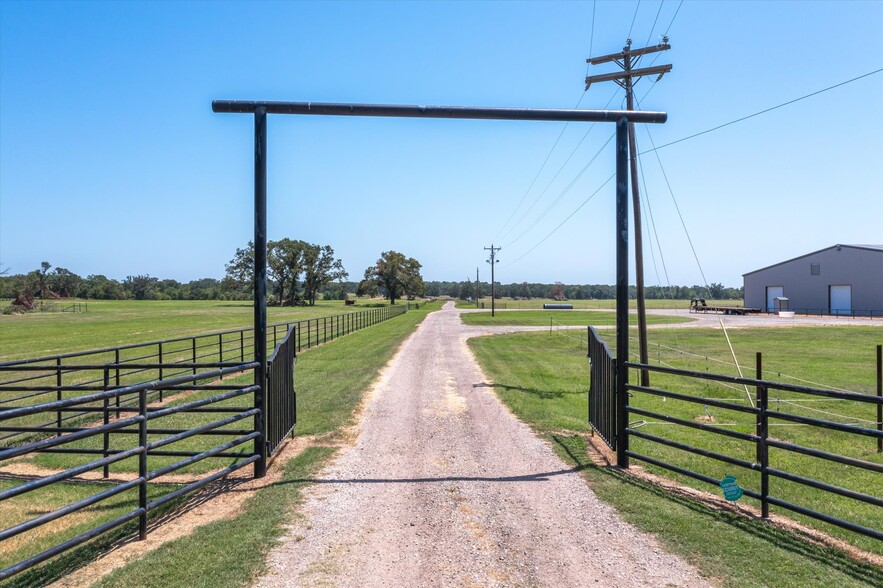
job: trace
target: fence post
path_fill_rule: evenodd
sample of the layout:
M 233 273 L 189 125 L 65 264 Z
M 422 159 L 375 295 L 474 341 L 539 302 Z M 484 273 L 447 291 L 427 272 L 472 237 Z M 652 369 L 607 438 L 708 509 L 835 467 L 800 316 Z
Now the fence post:
M 768 472 L 769 464 L 767 438 L 768 440 L 768 389 L 766 385 L 762 384 L 758 388 L 758 408 L 760 409 L 761 425 L 761 429 L 758 442 L 758 448 L 760 453 L 761 481 L 761 492 L 762 518 L 769 518 L 769 476 Z
M 265 107 L 259 107 L 254 112 L 254 185 L 254 244 L 255 248 L 254 269 L 254 358 L 258 365 L 255 369 L 255 383 L 259 388 L 255 393 L 255 406 L 259 411 L 254 420 L 254 427 L 258 434 L 254 441 L 254 453 L 259 456 L 254 465 L 254 478 L 264 478 L 267 470 L 266 430 L 267 418 L 267 307 L 266 287 L 267 283 L 267 114 Z
M 877 376 L 877 396 L 883 399 L 883 345 L 877 345 L 876 352 Z M 877 431 L 883 431 L 883 404 L 877 404 Z M 877 442 L 877 452 L 883 452 L 883 438 L 878 437 Z
M 191 337 L 192 346 L 191 344 L 192 350 L 192 363 L 194 364 L 192 370 L 194 376 L 197 372 L 196 364 L 197 360 L 196 337 Z
M 323 317 L 323 330 L 324 334 L 323 343 L 327 342 L 328 338 L 327 323 L 327 317 Z
M 755 379 L 759 381 L 763 379 L 762 364 L 762 352 L 756 352 L 756 370 Z M 763 429 L 762 423 L 764 418 L 760 412 L 756 416 L 755 436 L 761 437 Z M 756 445 L 756 463 L 762 463 L 761 450 L 761 445 L 758 441 Z M 762 386 L 758 385 L 756 388 L 756 395 L 758 406 L 759 407 L 761 391 Z
M 139 414 L 142 419 L 139 424 L 139 444 L 141 448 L 141 452 L 139 455 L 139 476 L 142 480 L 139 486 L 139 507 L 142 511 L 139 517 L 139 540 L 146 540 L 147 536 L 147 441 L 147 389 L 142 389 L 139 393 L 138 404 L 139 402 Z
M 159 370 L 159 381 L 163 380 L 164 375 L 163 360 L 163 343 L 159 341 L 158 346 L 158 361 L 160 365 Z M 159 391 L 159 401 L 162 402 L 163 400 L 163 391 L 162 387 Z
M 219 363 L 223 363 L 223 334 L 219 332 L 218 339 L 218 343 L 219 349 L 218 353 L 219 357 L 218 361 Z M 221 375 L 219 380 L 223 380 L 223 375 Z
M 120 366 L 119 368 L 120 360 L 120 351 L 118 347 L 115 351 L 115 362 L 116 366 L 115 371 L 115 385 L 117 388 L 120 387 Z M 115 400 L 116 407 L 120 407 L 120 399 L 118 395 Z M 117 417 L 120 415 L 117 413 Z
M 106 396 L 103 400 L 103 424 L 105 425 L 109 424 L 109 400 Z M 103 380 L 103 386 L 105 393 L 110 387 L 109 381 L 110 379 L 110 373 L 109 368 L 105 366 Z M 105 432 L 103 435 L 103 456 L 105 459 L 108 455 L 109 445 L 109 433 Z M 109 465 L 105 464 L 103 467 L 103 478 L 109 478 Z
M 244 358 L 244 330 L 240 330 L 240 361 L 244 363 L 245 359 Z
M 624 468 L 629 468 L 628 445 L 628 389 L 628 369 L 626 365 L 629 360 L 628 347 L 629 342 L 628 323 L 628 195 L 628 162 L 627 143 L 628 121 L 624 116 L 617 122 L 616 133 L 616 292 L 616 328 L 617 338 L 615 372 L 615 388 L 617 408 L 617 466 Z
M 63 399 L 62 390 L 62 370 L 61 372 L 62 361 L 61 357 L 56 357 L 56 383 L 57 389 L 56 398 L 59 402 Z M 62 425 L 62 421 L 61 410 L 59 409 L 56 414 L 57 426 L 60 429 Z M 61 436 L 61 431 L 57 431 L 57 436 Z

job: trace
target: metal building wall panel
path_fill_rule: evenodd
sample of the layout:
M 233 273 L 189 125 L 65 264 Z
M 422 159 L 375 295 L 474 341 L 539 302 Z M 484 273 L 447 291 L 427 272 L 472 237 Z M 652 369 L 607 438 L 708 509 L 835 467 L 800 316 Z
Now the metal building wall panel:
M 829 308 L 829 285 L 852 285 L 852 308 L 857 311 L 873 310 L 883 313 L 883 249 L 865 249 L 843 245 L 816 252 L 776 265 L 744 275 L 744 306 L 766 308 L 766 286 L 784 286 L 784 296 L 789 298 L 790 308 L 794 310 L 825 311 Z M 819 275 L 812 275 L 812 264 L 819 264 Z

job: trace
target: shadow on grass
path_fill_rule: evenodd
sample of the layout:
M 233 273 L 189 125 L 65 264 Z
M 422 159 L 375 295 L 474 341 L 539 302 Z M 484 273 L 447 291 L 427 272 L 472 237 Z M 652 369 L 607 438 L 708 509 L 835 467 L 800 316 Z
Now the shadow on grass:
M 278 482 L 273 485 L 306 483 L 319 484 L 395 484 L 420 483 L 469 482 L 493 482 L 497 483 L 520 482 L 539 482 L 548 481 L 551 477 L 576 473 L 584 469 L 584 465 L 576 467 L 546 472 L 509 476 L 488 477 L 478 476 L 455 476 L 408 478 L 350 478 L 346 479 L 324 478 L 301 478 Z
M 585 394 L 585 391 L 542 390 L 534 388 L 529 388 L 518 386 L 514 386 L 498 383 L 487 383 L 483 382 L 478 384 L 473 384 L 473 388 L 492 388 L 503 392 L 508 391 L 517 391 L 534 396 L 541 399 L 548 400 L 559 399 L 569 395 L 580 394 Z
M 16 575 L 2 583 L 3 588 L 19 588 L 48 585 L 59 580 L 102 557 L 128 544 L 138 541 L 138 519 L 123 524 L 97 537 Z M 148 536 L 162 526 L 177 519 L 222 493 L 240 490 L 240 486 L 251 478 L 234 478 L 221 480 L 193 493 L 173 500 L 150 512 L 148 526 Z M 106 510 L 101 506 L 93 506 L 89 508 L 94 511 Z M 174 490 L 174 487 L 169 487 L 168 491 Z
M 763 541 L 773 546 L 790 552 L 841 572 L 860 582 L 873 586 L 883 586 L 883 568 L 853 559 L 844 550 L 819 544 L 816 540 L 797 531 L 786 531 L 750 514 L 724 510 L 682 494 L 677 493 L 626 473 L 616 466 L 600 467 L 590 462 L 584 448 L 578 451 L 568 441 L 579 437 L 551 435 L 551 439 L 566 453 L 578 469 L 586 470 L 592 476 L 603 476 L 651 495 L 670 504 L 687 509 L 713 522 L 726 525 Z

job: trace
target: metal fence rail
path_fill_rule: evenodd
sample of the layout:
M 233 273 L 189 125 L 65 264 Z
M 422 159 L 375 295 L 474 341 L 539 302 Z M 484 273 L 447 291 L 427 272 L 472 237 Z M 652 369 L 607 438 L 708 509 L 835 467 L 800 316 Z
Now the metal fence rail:
M 760 501 L 762 516 L 767 519 L 771 505 L 883 541 L 883 496 L 878 492 L 883 486 L 883 481 L 868 488 L 878 495 L 861 492 L 781 469 L 770 455 L 770 448 L 876 474 L 883 474 L 883 464 L 839 454 L 817 448 L 771 438 L 769 432 L 771 423 L 799 424 L 815 430 L 835 431 L 853 436 L 858 444 L 862 438 L 883 439 L 879 425 L 875 428 L 788 413 L 770 407 L 770 392 L 774 391 L 860 403 L 870 408 L 883 406 L 883 398 L 872 395 L 786 384 L 767 380 L 729 376 L 629 362 L 626 367 L 672 375 L 687 381 L 711 381 L 755 388 L 757 403 L 751 406 L 724 400 L 697 397 L 664 389 L 627 384 L 626 390 L 636 395 L 643 394 L 684 402 L 714 407 L 752 416 L 755 426 L 752 434 L 626 405 L 626 413 L 655 421 L 692 429 L 753 445 L 753 460 L 744 459 L 698 447 L 642 431 L 631 424 L 625 431 L 627 436 L 670 448 L 689 454 L 696 455 L 759 474 L 759 488 L 742 488 L 744 495 Z M 770 487 L 771 479 L 783 480 L 881 509 L 876 517 L 847 520 L 777 497 Z M 625 452 L 630 457 L 715 486 L 720 486 L 720 480 L 650 455 L 629 449 Z M 758 353 L 758 369 L 760 373 L 761 357 Z
M 825 308 L 805 308 L 801 307 L 792 309 L 795 313 L 808 316 L 856 318 L 856 317 L 871 318 L 883 317 L 883 310 L 879 309 L 852 309 L 848 310 Z
M 615 359 L 607 344 L 600 337 L 595 329 L 589 325 L 588 330 L 588 356 L 590 363 L 590 385 L 588 394 L 589 420 L 593 431 L 598 433 L 611 450 L 616 450 L 616 406 L 614 394 L 615 390 Z
M 109 467 L 115 464 L 131 472 L 124 481 L 94 484 L 95 493 L 22 521 L 0 531 L 0 541 L 28 533 L 68 515 L 90 509 L 94 523 L 85 530 L 49 548 L 30 555 L 0 572 L 1 581 L 133 520 L 138 520 L 138 537 L 146 539 L 148 518 L 150 512 L 258 460 L 259 456 L 248 450 L 246 443 L 260 435 L 250 427 L 244 431 L 229 428 L 259 413 L 252 397 L 259 387 L 252 385 L 240 386 L 219 384 L 220 378 L 240 375 L 255 370 L 256 362 L 219 367 L 200 373 L 82 395 L 76 397 L 0 411 L 0 431 L 20 431 L 18 423 L 35 415 L 54 415 L 62 411 L 76 411 L 104 417 L 100 420 L 78 427 L 46 427 L 41 432 L 55 435 L 0 450 L 0 463 L 32 454 L 49 453 L 69 453 L 88 457 L 91 461 L 48 474 L 22 478 L 19 482 L 0 491 L 0 502 L 31 494 L 40 501 L 40 491 L 56 484 L 79 480 L 78 487 L 83 488 L 81 475 L 101 468 L 107 478 Z M 211 458 L 235 459 L 233 463 L 199 476 L 169 492 L 150 498 L 148 488 L 163 477 Z M 197 399 L 168 407 L 149 406 L 148 391 L 192 389 L 199 392 Z M 128 510 L 104 521 L 97 506 L 113 497 L 126 500 Z M 222 438 L 222 443 L 193 449 L 186 441 L 197 437 Z M 186 428 L 175 427 L 173 423 L 183 415 L 196 415 L 205 414 L 201 421 Z M 172 426 L 157 426 L 156 421 L 171 420 Z M 20 511 L 26 515 L 34 508 L 24 508 Z M 212 415 L 217 413 L 228 414 L 221 418 Z
M 254 329 L 248 328 L 164 340 L 34 358 L 0 362 L 0 410 L 61 400 L 86 393 L 157 380 L 165 380 L 187 374 L 195 375 L 207 366 L 232 362 L 243 363 L 253 357 Z M 296 351 L 301 351 L 405 313 L 409 305 L 397 305 L 298 321 L 273 324 L 267 327 L 267 344 L 276 348 L 292 327 L 297 327 Z M 30 421 L 31 428 L 73 426 L 85 417 L 85 411 L 59 409 L 54 415 L 44 412 L 33 415 Z M 20 442 L 28 437 L 25 431 L 0 432 L 0 447 Z M 167 388 L 150 391 L 151 397 L 162 400 Z M 124 404 L 134 405 L 135 399 L 119 399 Z
M 54 470 L 48 474 L 38 466 L 37 475 L 12 476 L 0 482 L 0 501 L 18 518 L 10 528 L 0 530 L 0 541 L 41 532 L 40 528 L 73 513 L 86 513 L 90 524 L 75 523 L 76 531 L 42 552 L 25 547 L 20 560 L 0 572 L 0 581 L 137 519 L 139 538 L 146 538 L 148 513 L 254 462 L 256 469 L 294 429 L 297 415 L 293 382 L 296 353 L 407 312 L 407 304 L 274 325 L 267 328 L 267 342 L 276 346 L 263 387 L 252 383 L 259 363 L 241 361 L 252 354 L 253 329 L 246 329 L 32 359 L 0 363 L 0 464 L 23 458 Z M 95 492 L 32 518 L 24 519 L 55 485 L 72 483 Z M 260 395 L 266 395 L 266 415 L 261 411 Z M 82 477 L 100 469 L 101 479 Z M 14 500 L 26 500 L 16 510 Z
M 296 345 L 298 328 L 293 326 L 282 341 L 276 348 L 268 362 L 267 379 L 267 425 L 266 440 L 267 454 L 272 455 L 279 448 L 282 442 L 293 430 L 296 424 L 297 413 L 296 408 L 296 393 L 294 387 L 294 365 L 296 358 Z

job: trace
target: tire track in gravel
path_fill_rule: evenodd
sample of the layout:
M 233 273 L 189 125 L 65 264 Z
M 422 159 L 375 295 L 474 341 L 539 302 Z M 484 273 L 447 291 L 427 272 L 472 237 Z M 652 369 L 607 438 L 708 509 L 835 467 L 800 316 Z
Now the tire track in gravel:
M 451 303 L 427 317 L 383 372 L 365 406 L 357 440 L 319 474 L 305 493 L 305 503 L 268 559 L 269 573 L 255 582 L 258 587 L 301 586 L 707 586 L 692 566 L 663 550 L 653 538 L 624 523 L 613 509 L 597 500 L 577 471 L 566 465 L 497 399 L 465 343 L 468 336 L 480 334 L 481 329 L 465 329 Z

